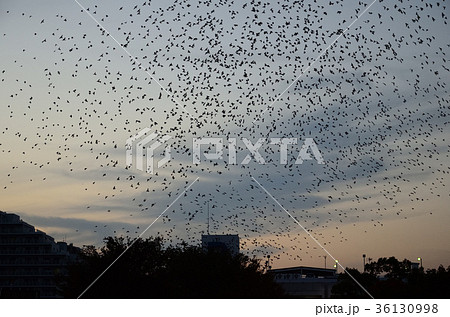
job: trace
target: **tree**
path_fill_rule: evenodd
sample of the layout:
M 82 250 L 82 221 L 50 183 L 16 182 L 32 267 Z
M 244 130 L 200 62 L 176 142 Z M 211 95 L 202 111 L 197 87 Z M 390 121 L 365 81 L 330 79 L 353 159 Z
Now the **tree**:
M 411 261 L 405 259 L 401 262 L 393 256 L 389 258 L 383 257 L 385 258 L 379 258 L 377 262 L 371 262 L 366 264 L 366 271 L 373 275 L 377 275 L 384 274 L 388 278 L 403 278 L 407 276 L 411 271 Z
M 341 273 L 338 277 L 338 283 L 332 287 L 332 298 L 370 298 L 368 294 L 359 286 L 356 283 L 347 273 Z M 352 268 L 346 268 L 346 271 L 362 285 L 366 289 L 375 284 L 377 280 L 375 276 L 367 273 L 361 273 L 356 269 Z
M 378 298 L 446 298 L 450 297 L 450 266 L 446 270 L 442 265 L 437 269 L 432 269 L 425 272 L 421 269 L 413 269 L 410 261 L 406 259 L 399 261 L 394 257 L 386 258 L 379 258 L 376 262 L 372 261 L 366 264 L 365 269 L 366 272 L 361 274 L 357 269 L 346 269 L 373 297 Z M 345 273 L 339 274 L 338 283 L 332 288 L 333 297 L 344 298 L 361 298 L 365 296 L 361 288 Z
M 283 296 L 282 290 L 273 280 L 272 276 L 264 273 L 259 260 L 250 258 L 242 254 L 233 256 L 225 252 L 206 252 L 197 246 L 190 246 L 185 243 L 165 248 L 161 237 L 134 240 L 114 237 L 109 237 L 104 240 L 105 244 L 99 251 L 92 246 L 84 247 L 79 263 L 69 267 L 69 275 L 63 286 L 65 297 L 73 298 L 77 297 L 112 263 L 128 248 L 126 252 L 84 293 L 83 298 L 274 298 Z

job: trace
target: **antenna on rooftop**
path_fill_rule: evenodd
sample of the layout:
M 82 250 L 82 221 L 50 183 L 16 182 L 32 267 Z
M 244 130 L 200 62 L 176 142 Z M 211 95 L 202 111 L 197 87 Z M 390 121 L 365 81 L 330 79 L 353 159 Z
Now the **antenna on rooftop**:
M 210 220 L 209 205 L 209 200 L 207 203 L 207 233 L 209 236 L 210 232 Z

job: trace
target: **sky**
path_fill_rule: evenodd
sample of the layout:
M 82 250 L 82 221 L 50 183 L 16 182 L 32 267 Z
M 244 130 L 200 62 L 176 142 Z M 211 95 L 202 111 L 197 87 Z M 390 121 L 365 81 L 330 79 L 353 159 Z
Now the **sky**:
M 448 119 L 449 112 L 448 9 L 446 1 L 142 1 L 3 1 L 0 5 L 0 58 L 2 62 L 0 77 L 0 210 L 19 214 L 22 219 L 57 239 L 77 244 L 101 246 L 104 237 L 112 235 L 136 237 L 163 236 L 169 245 L 184 241 L 198 245 L 208 226 L 208 203 L 210 234 L 240 234 L 242 253 L 260 258 L 270 255 L 273 268 L 302 265 L 313 266 L 331 267 L 335 258 L 345 267 L 362 268 L 362 253 L 372 259 L 393 256 L 414 261 L 421 256 L 425 268 L 450 265 L 450 223 Z M 131 167 L 126 163 L 126 141 L 147 127 L 163 144 L 155 149 L 153 174 L 137 168 L 135 142 Z M 215 145 L 200 145 L 200 163 L 193 163 L 195 141 L 213 138 L 224 145 L 221 158 L 206 157 L 218 150 Z M 311 146 L 302 148 L 311 139 L 325 162 L 321 165 Z M 281 147 L 276 139 L 286 142 L 286 163 L 280 160 Z M 167 147 L 171 149 L 170 162 L 158 167 Z M 235 152 L 236 164 L 229 163 Z M 310 160 L 296 161 L 299 156 Z

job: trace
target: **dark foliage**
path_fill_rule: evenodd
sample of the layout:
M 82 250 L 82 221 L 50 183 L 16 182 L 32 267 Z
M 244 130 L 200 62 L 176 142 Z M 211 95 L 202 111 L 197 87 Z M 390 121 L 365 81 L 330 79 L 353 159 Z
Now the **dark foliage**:
M 421 268 L 413 268 L 410 261 L 406 259 L 402 261 L 397 260 L 394 256 L 389 258 L 379 258 L 378 261 L 366 264 L 366 272 L 362 273 L 355 269 L 345 269 L 375 298 L 450 298 L 450 265 L 446 270 L 442 265 L 437 269 L 432 269 L 425 271 Z M 359 286 L 354 281 L 348 274 L 344 273 L 339 275 L 338 282 L 332 289 L 333 298 L 369 298 L 366 292 Z
M 128 239 L 108 237 L 105 241 L 105 246 L 98 250 L 91 246 L 84 247 L 81 256 L 80 262 L 69 267 L 69 274 L 62 285 L 65 298 L 76 298 L 109 266 L 114 263 L 83 295 L 82 298 L 275 298 L 283 296 L 283 292 L 273 280 L 272 276 L 264 274 L 258 259 L 251 259 L 241 254 L 233 257 L 229 253 L 219 252 L 204 252 L 201 248 L 184 244 L 164 248 L 162 238 L 138 239 L 134 242 Z M 114 262 L 128 246 L 129 248 L 118 260 Z

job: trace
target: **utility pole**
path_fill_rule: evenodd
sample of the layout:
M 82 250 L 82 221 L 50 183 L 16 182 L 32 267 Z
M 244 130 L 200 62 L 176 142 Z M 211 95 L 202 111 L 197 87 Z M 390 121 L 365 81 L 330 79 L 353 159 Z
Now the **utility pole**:
M 270 262 L 270 255 L 267 255 L 267 259 L 265 265 L 265 272 L 266 272 L 271 269 Z

